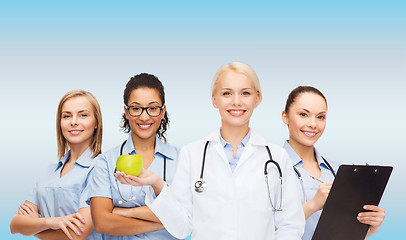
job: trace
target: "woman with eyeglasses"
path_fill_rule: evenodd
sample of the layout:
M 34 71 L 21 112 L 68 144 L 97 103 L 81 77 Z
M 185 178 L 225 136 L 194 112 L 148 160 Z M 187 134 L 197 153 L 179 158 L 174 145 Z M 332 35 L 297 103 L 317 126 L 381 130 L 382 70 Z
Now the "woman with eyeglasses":
M 178 154 L 178 149 L 166 143 L 165 133 L 168 127 L 169 120 L 166 109 L 164 87 L 158 78 L 151 74 L 143 73 L 130 78 L 124 91 L 124 113 L 122 117 L 124 131 L 129 133 L 127 140 L 111 150 L 99 155 L 95 168 L 92 173 L 87 191 L 90 203 L 93 222 L 96 232 L 104 234 L 104 239 L 126 240 L 135 239 L 174 239 L 164 228 L 160 222 L 145 204 L 145 196 L 150 187 L 135 187 L 122 184 L 116 180 L 114 175 L 118 156 L 125 154 L 136 154 L 141 156 L 143 160 L 143 167 L 158 175 L 170 184 L 173 178 Z
M 288 153 L 297 176 L 297 183 L 301 190 L 301 199 L 306 220 L 306 225 L 303 239 L 307 240 L 312 238 L 326 200 L 334 180 L 335 174 L 339 167 L 338 163 L 324 159 L 314 146 L 314 145 L 324 132 L 326 126 L 327 106 L 327 102 L 325 96 L 316 88 L 309 86 L 300 86 L 291 91 L 286 102 L 285 109 L 282 113 L 282 120 L 288 126 L 289 134 L 289 140 L 285 142 L 284 147 Z M 364 205 L 365 212 L 360 213 L 357 217 L 358 221 L 365 224 L 370 225 L 366 238 L 377 232 L 382 223 L 385 216 L 385 210 L 377 206 L 369 205 Z
M 80 90 L 73 90 L 64 95 L 58 105 L 56 125 L 59 163 L 50 165 L 37 182 L 31 194 L 24 203 L 20 206 L 18 211 L 11 221 L 10 226 L 11 233 L 27 236 L 34 236 L 40 239 L 102 239 L 102 236 L 94 231 L 89 206 L 86 202 L 86 196 L 84 190 L 88 181 L 89 174 L 93 169 L 95 162 L 95 157 L 101 152 L 102 138 L 102 117 L 100 108 L 96 99 L 91 93 Z
M 281 148 L 268 142 L 249 126 L 250 119 L 262 96 L 257 75 L 249 65 L 239 62 L 232 62 L 221 67 L 216 73 L 212 86 L 212 104 L 219 112 L 221 120 L 221 127 L 206 137 L 183 147 L 179 155 L 179 162 L 173 183 L 169 188 L 159 176 L 150 171 L 144 170 L 139 177 L 126 175 L 122 172 L 115 173 L 120 181 L 136 186 L 143 185 L 151 185 L 157 196 L 154 200 L 152 195 L 148 195 L 148 201 L 153 201 L 148 206 L 161 221 L 168 231 L 176 237 L 183 238 L 192 233 L 192 239 L 204 240 L 211 239 L 282 239 L 297 240 L 301 239 L 304 227 L 304 219 L 294 175 L 286 152 Z M 264 167 L 267 174 L 267 181 L 265 181 Z M 275 225 L 278 229 L 275 233 Z M 267 161 L 272 159 L 276 162 Z

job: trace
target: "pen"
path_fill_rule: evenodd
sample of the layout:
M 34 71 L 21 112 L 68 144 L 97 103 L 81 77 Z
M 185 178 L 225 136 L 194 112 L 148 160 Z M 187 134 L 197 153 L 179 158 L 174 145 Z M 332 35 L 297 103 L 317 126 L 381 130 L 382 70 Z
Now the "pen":
M 321 183 L 325 183 L 325 181 L 321 179 L 314 176 L 310 175 L 311 178 L 315 180 L 320 182 Z

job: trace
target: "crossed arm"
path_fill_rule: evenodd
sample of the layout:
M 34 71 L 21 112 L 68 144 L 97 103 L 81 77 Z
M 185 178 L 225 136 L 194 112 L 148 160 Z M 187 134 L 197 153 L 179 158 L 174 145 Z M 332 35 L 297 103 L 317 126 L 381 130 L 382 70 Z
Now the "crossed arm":
M 161 223 L 160 221 L 147 206 L 143 206 L 139 207 L 129 208 L 124 208 L 116 207 L 113 209 L 113 213 L 129 218 L 136 218 L 138 219 L 145 220 L 157 223 Z
M 34 236 L 40 239 L 48 240 L 55 239 L 86 239 L 92 231 L 93 227 L 89 208 L 82 208 L 76 213 L 61 217 L 40 217 L 38 206 L 28 201 L 26 201 L 20 206 L 18 211 L 12 219 L 10 225 L 10 230 L 12 234 L 21 234 L 25 236 Z
M 100 197 L 92 197 L 90 203 L 92 216 L 94 227 L 96 232 L 111 235 L 118 235 L 122 236 L 127 235 L 136 235 L 163 229 L 163 226 L 149 208 L 145 206 L 144 207 L 130 208 L 114 208 L 112 200 L 110 198 Z

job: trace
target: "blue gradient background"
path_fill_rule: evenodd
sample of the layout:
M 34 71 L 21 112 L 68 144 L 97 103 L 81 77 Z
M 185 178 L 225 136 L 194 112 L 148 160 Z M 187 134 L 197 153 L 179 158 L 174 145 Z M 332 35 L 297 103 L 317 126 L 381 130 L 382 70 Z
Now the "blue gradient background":
M 0 239 L 34 239 L 9 234 L 9 221 L 32 188 L 37 177 L 46 165 L 56 161 L 55 115 L 58 101 L 67 91 L 78 88 L 93 92 L 102 106 L 104 129 L 103 151 L 121 143 L 126 137 L 119 129 L 122 106 L 122 93 L 126 82 L 132 75 L 142 72 L 157 74 L 166 87 L 168 112 L 172 121 L 168 136 L 171 143 L 180 147 L 188 142 L 201 138 L 220 125 L 220 120 L 210 101 L 210 84 L 215 71 L 222 65 L 231 61 L 243 61 L 249 63 L 259 75 L 264 97 L 250 124 L 272 142 L 282 145 L 289 134 L 280 117 L 288 92 L 298 85 L 315 85 L 326 95 L 329 104 L 328 125 L 324 135 L 317 144 L 318 149 L 329 159 L 345 163 L 369 163 L 395 166 L 381 204 L 386 210 L 387 216 L 379 233 L 369 239 L 404 239 L 404 205 L 406 198 L 404 183 L 405 153 L 406 91 L 406 5 L 404 1 L 269 1 L 221 1 L 114 1 L 18 1 L 0 2 L 0 105 L 1 113 L 0 156 L 3 172 L 0 177 L 2 185 Z

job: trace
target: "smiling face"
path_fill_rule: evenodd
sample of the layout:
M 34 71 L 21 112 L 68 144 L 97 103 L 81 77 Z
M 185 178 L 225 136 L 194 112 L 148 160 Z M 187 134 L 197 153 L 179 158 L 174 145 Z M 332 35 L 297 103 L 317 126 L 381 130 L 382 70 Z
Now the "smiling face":
M 213 106 L 219 110 L 222 122 L 222 128 L 226 127 L 239 127 L 248 128 L 250 118 L 259 101 L 259 93 L 255 88 L 253 82 L 244 74 L 230 70 L 223 73 L 219 76 L 216 88 L 212 96 L 212 100 Z
M 97 127 L 96 119 L 94 115 L 92 106 L 88 99 L 84 96 L 79 96 L 68 99 L 62 106 L 61 127 L 62 134 L 72 149 L 72 145 L 83 145 L 90 146 L 95 130 Z
M 321 136 L 325 130 L 326 124 L 327 105 L 325 99 L 319 95 L 311 92 L 302 92 L 294 100 L 287 113 L 284 111 L 282 114 L 282 121 L 288 126 L 289 132 L 289 143 L 291 146 L 306 147 L 313 147 L 316 142 Z
M 150 117 L 147 113 L 145 109 L 140 116 L 131 116 L 125 107 L 125 115 L 129 122 L 130 127 L 132 136 L 141 139 L 148 139 L 155 138 L 158 129 L 165 114 L 166 109 L 164 105 L 161 114 L 155 117 Z M 130 107 L 161 107 L 162 105 L 159 94 L 157 90 L 152 88 L 137 88 L 131 92 L 127 106 Z

